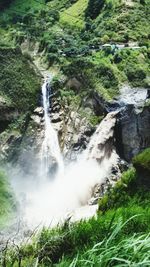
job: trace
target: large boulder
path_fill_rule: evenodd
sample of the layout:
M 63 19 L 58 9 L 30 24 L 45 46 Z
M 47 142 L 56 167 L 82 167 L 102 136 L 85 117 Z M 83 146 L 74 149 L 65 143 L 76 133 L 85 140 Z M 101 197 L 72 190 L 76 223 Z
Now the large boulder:
M 141 151 L 150 146 L 150 108 L 149 106 L 145 106 L 142 110 L 137 112 L 134 106 L 135 105 L 127 105 L 125 109 L 119 114 L 116 129 L 116 145 L 120 155 L 128 161 L 129 161 L 133 158 L 132 157 L 139 153 Z

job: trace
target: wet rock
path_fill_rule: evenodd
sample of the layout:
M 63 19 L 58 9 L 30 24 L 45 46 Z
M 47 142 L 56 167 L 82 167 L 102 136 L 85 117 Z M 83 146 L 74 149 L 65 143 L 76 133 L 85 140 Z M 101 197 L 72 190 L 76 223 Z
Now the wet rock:
M 147 92 L 147 99 L 150 99 L 150 89 L 148 89 Z
M 41 107 L 37 107 L 34 111 L 34 115 L 38 115 L 39 117 L 43 117 L 44 111 L 43 113 L 43 108 Z
M 37 115 L 32 115 L 31 118 L 35 123 L 40 124 L 41 122 L 41 118 Z
M 56 113 L 52 115 L 51 118 L 51 122 L 53 123 L 57 123 L 62 121 L 62 114 L 58 113 Z
M 96 115 L 99 116 L 103 115 L 108 113 L 108 105 L 106 101 L 105 101 L 101 95 L 96 92 L 94 92 L 93 95 L 93 108 Z

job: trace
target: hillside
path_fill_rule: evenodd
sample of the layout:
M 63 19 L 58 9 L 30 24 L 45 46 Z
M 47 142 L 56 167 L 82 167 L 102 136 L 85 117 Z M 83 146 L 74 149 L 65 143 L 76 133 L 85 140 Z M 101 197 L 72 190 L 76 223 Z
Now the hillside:
M 129 82 L 131 85 L 141 87 L 149 87 L 149 66 L 150 62 L 149 57 L 149 16 L 148 16 L 150 5 L 149 1 L 142 2 L 136 1 L 131 4 L 125 1 L 103 1 L 105 2 L 95 19 L 91 19 L 86 11 L 88 7 L 87 1 L 67 1 L 58 2 L 52 1 L 40 5 L 34 0 L 31 6 L 26 0 L 26 6 L 20 5 L 19 1 L 13 1 L 8 9 L 4 10 L 1 19 L 4 31 L 1 33 L 5 35 L 6 44 L 11 39 L 13 43 L 23 43 L 28 37 L 28 40 L 39 43 L 39 52 L 44 51 L 47 66 L 59 66 L 65 74 L 64 70 L 70 63 L 75 64 L 75 58 L 88 61 L 91 66 L 89 70 L 98 67 L 107 68 L 112 76 L 110 84 L 105 84 L 101 75 L 95 74 L 96 77 L 92 77 L 92 81 L 86 81 L 94 89 L 98 90 L 102 95 L 108 99 L 117 94 L 121 84 Z M 107 46 L 102 49 L 100 45 L 111 44 L 112 46 Z M 9 23 L 9 31 L 4 32 Z M 120 49 L 121 45 L 126 48 Z M 109 87 L 112 87 L 111 91 Z

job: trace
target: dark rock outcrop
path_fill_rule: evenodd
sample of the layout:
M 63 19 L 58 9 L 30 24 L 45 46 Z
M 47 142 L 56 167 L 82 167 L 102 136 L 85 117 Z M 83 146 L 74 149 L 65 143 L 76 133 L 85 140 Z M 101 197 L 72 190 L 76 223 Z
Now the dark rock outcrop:
M 150 107 L 145 107 L 140 111 L 136 111 L 134 105 L 127 105 L 120 113 L 118 117 L 118 120 L 116 128 L 116 145 L 119 153 L 121 157 L 125 158 L 128 162 L 129 161 L 131 160 L 133 156 L 137 154 L 144 149 L 150 146 Z

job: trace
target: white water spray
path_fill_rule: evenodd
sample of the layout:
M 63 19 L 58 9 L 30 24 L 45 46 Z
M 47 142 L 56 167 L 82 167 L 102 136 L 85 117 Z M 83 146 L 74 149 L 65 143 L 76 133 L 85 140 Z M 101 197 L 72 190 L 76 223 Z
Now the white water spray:
M 63 162 L 56 131 L 53 128 L 49 115 L 50 104 L 49 103 L 49 98 L 51 93 L 46 80 L 42 87 L 43 102 L 45 126 L 45 134 L 42 146 L 42 175 L 39 184 L 36 184 L 36 179 L 33 177 L 28 177 L 31 179 L 23 179 L 18 176 L 18 180 L 15 180 L 14 187 L 18 194 L 23 195 L 25 200 L 22 204 L 21 207 L 23 211 L 23 218 L 27 223 L 30 228 L 34 228 L 39 225 L 52 226 L 64 221 L 69 214 L 74 214 L 81 207 L 87 206 L 88 202 L 92 195 L 95 185 L 103 183 L 111 171 L 112 165 L 117 163 L 118 157 L 116 153 L 112 150 L 112 146 L 109 141 L 113 138 L 114 128 L 116 120 L 115 113 L 109 113 L 99 126 L 93 136 L 86 151 L 81 154 L 76 162 L 71 162 L 65 167 L 63 172 L 61 171 L 63 168 Z M 49 167 L 51 164 L 53 158 L 58 163 L 58 172 L 57 172 L 54 180 L 47 179 L 52 175 L 49 171 Z

